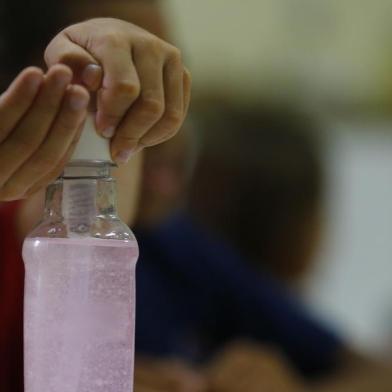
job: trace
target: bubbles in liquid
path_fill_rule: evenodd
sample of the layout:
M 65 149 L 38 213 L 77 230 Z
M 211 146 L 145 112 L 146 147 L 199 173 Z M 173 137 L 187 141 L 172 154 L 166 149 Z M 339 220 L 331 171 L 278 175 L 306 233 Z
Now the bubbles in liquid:
M 135 269 L 138 253 L 137 242 L 93 239 L 38 239 L 26 239 L 23 251 L 26 269 L 25 302 L 25 392 L 132 392 L 134 346 L 135 298 Z

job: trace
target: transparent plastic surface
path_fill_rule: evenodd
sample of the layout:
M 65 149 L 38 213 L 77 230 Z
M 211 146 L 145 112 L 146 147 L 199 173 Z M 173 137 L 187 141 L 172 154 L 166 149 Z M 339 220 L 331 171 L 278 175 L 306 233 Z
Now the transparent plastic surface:
M 132 232 L 117 216 L 115 205 L 115 189 L 113 180 L 107 174 L 101 175 L 63 177 L 48 187 L 44 219 L 25 241 L 23 248 L 26 275 L 25 282 L 25 392 L 131 392 L 133 388 L 134 333 L 135 321 L 135 268 L 138 255 L 138 247 Z

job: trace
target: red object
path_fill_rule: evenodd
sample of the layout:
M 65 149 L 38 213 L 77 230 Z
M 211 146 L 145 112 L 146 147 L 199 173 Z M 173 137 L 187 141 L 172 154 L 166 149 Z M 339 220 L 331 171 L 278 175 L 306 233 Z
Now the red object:
M 21 253 L 22 242 L 18 239 L 15 223 L 17 211 L 19 206 L 18 202 L 0 203 L 0 392 L 23 392 L 23 301 L 24 279 L 24 268 Z

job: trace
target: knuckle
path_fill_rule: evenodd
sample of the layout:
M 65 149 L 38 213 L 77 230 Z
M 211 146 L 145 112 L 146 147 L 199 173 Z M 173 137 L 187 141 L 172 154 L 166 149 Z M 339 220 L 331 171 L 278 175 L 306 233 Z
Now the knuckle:
M 164 110 L 164 103 L 159 99 L 151 96 L 147 97 L 146 96 L 141 98 L 140 107 L 140 111 L 144 116 L 153 118 L 154 119 L 158 119 L 163 116 Z
M 183 118 L 183 112 L 177 109 L 167 109 L 165 115 L 164 120 L 166 125 L 170 130 L 172 129 L 176 129 L 181 125 Z
M 144 44 L 149 51 L 153 54 L 157 56 L 161 55 L 163 51 L 163 41 L 157 37 L 153 35 L 152 35 L 147 39 L 146 39 Z
M 113 86 L 113 90 L 115 94 L 123 98 L 134 99 L 138 97 L 140 93 L 140 85 L 137 83 L 129 81 L 124 80 L 120 80 L 115 82 Z
M 173 46 L 171 46 L 168 51 L 169 51 L 169 55 L 168 56 L 170 60 L 178 64 L 182 64 L 182 54 L 181 50 Z

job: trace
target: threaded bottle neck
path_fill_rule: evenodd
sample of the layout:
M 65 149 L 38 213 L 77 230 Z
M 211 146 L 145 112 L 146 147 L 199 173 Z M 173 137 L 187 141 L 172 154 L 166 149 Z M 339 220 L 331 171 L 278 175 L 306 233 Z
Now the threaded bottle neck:
M 62 221 L 67 229 L 68 236 L 80 236 L 87 235 L 91 232 L 91 228 L 96 225 L 101 221 L 117 219 L 115 181 L 110 175 L 110 165 L 101 163 L 90 163 L 88 164 L 73 164 L 66 167 L 62 176 L 55 182 L 48 187 L 46 197 L 45 216 L 49 218 Z

